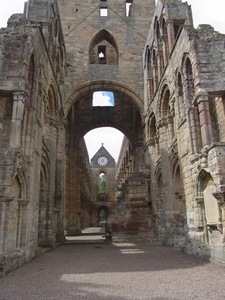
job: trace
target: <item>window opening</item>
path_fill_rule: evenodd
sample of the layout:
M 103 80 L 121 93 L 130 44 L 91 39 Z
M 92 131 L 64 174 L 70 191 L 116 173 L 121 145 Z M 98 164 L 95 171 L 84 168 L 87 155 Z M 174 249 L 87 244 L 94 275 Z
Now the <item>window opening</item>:
M 133 1 L 131 0 L 126 0 L 126 17 L 130 17 L 131 16 L 131 12 Z
M 108 16 L 108 7 L 106 6 L 101 6 L 100 9 L 100 16 L 103 17 Z
M 114 106 L 114 96 L 113 92 L 107 91 L 98 91 L 93 93 L 92 102 L 92 106 L 96 107 L 97 106 Z
M 104 173 L 100 173 L 99 178 L 99 193 L 106 193 L 106 174 Z
M 100 46 L 98 47 L 98 51 L 99 63 L 102 64 L 106 64 L 106 46 Z

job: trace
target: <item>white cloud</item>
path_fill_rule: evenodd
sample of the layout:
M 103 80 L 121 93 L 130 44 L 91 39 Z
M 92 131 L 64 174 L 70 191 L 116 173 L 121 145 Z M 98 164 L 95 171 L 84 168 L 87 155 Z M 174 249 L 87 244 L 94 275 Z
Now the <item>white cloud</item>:
M 104 93 L 101 91 L 97 91 L 99 92 L 94 92 L 93 95 L 93 106 L 113 106 L 111 102 L 110 101 L 110 96 L 106 95 L 108 94 L 104 92 Z
M 11 15 L 15 13 L 23 13 L 24 9 L 24 5 L 25 1 L 23 0 L 9 0 L 7 1 L 1 1 L 0 8 L 1 6 L 0 23 L 0 29 L 1 27 L 5 27 L 7 26 L 7 22 Z

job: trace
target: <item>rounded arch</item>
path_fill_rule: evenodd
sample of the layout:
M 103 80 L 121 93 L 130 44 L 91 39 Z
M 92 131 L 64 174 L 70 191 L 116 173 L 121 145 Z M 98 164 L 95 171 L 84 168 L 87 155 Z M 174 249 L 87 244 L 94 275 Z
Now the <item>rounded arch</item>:
M 169 106 L 170 92 L 169 88 L 167 84 L 165 84 L 162 89 L 161 98 L 161 107 L 160 111 L 161 115 L 162 118 L 166 118 L 168 113 Z
M 129 133 L 124 127 L 120 126 L 118 126 L 114 123 L 107 122 L 107 124 L 101 123 L 90 124 L 81 130 L 80 130 L 78 138 L 78 141 L 81 138 L 90 131 L 94 129 L 100 128 L 103 127 L 111 127 L 116 129 L 120 131 L 127 137 L 129 141 L 132 141 L 132 133 Z
M 150 140 L 154 140 L 156 137 L 157 133 L 156 122 L 156 118 L 154 113 L 153 111 L 150 115 L 149 119 L 148 128 L 148 139 Z
M 66 98 L 67 99 L 65 102 L 64 106 L 65 116 L 67 116 L 70 109 L 75 102 L 79 99 L 84 96 L 88 93 L 98 91 L 109 90 L 113 92 L 119 92 L 125 95 L 130 98 L 132 102 L 136 104 L 140 114 L 142 114 L 144 109 L 142 100 L 136 92 L 126 85 L 123 84 L 119 82 L 111 81 L 107 81 L 101 80 L 103 81 L 99 81 L 87 82 L 82 84 L 75 88 Z

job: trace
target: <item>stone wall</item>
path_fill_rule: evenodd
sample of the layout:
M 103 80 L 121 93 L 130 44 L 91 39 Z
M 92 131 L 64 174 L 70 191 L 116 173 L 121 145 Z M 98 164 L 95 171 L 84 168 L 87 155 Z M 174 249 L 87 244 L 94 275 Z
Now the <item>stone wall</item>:
M 156 231 L 165 244 L 179 246 L 188 252 L 214 259 L 220 262 L 224 260 L 223 244 L 224 240 L 224 209 L 223 205 L 224 199 L 223 181 L 224 175 L 222 169 L 224 158 L 223 130 L 220 124 L 224 115 L 223 103 L 224 87 L 224 75 L 225 67 L 223 58 L 224 54 L 223 44 L 225 36 L 215 31 L 208 25 L 200 25 L 197 30 L 193 28 L 188 7 L 183 3 L 177 3 L 171 6 L 163 5 L 159 2 L 155 14 L 155 20 L 151 26 L 144 53 L 145 81 L 145 117 L 145 130 L 146 150 L 150 155 L 151 183 L 151 195 L 152 203 L 157 222 Z M 177 32 L 175 24 L 180 20 L 172 20 L 176 10 L 180 16 L 186 16 L 184 24 Z M 220 106 L 222 111 L 217 111 Z

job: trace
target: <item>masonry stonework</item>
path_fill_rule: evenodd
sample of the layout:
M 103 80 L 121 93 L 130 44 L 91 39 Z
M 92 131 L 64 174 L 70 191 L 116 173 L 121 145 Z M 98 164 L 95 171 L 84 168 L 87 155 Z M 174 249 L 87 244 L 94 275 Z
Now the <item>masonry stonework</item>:
M 159 0 L 155 8 L 155 0 L 112 0 L 102 1 L 46 0 L 42 1 L 30 0 L 25 3 L 24 13 L 11 15 L 6 28 L 0 28 L 0 276 L 5 274 L 39 255 L 42 247 L 54 247 L 56 243 L 64 242 L 67 235 L 78 235 L 85 227 L 105 225 L 112 235 L 113 241 L 161 241 L 164 245 L 180 247 L 184 251 L 225 264 L 225 117 L 225 35 L 215 31 L 210 25 L 201 25 L 194 30 L 191 9 L 188 3 L 177 0 Z M 119 129 L 125 136 L 117 164 L 103 146 L 90 161 L 83 137 L 91 129 L 110 126 Z M 93 106 L 93 93 L 97 91 L 113 92 L 114 106 Z M 99 191 L 99 181 L 103 178 L 107 188 Z M 102 165 L 95 164 L 101 157 Z

